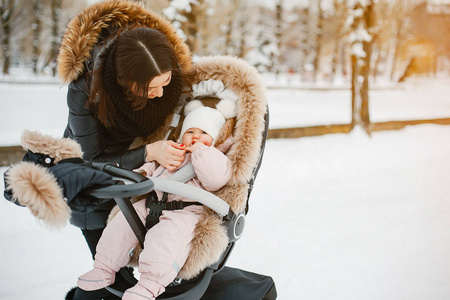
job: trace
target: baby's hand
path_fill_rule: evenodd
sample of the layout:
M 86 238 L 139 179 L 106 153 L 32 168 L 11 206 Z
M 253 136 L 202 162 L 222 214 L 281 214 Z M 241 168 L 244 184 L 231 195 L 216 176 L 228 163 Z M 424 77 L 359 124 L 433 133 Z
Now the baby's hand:
M 201 142 L 198 141 L 196 142 L 195 143 L 190 145 L 191 146 L 186 147 L 186 151 L 188 151 L 192 153 L 193 152 L 197 149 L 206 146 Z

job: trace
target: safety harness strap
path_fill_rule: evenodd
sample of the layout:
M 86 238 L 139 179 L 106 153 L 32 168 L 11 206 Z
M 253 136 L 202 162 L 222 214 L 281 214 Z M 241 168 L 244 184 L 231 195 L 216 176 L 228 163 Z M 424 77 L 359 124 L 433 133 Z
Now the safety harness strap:
M 146 207 L 149 208 L 149 213 L 146 218 L 146 225 L 147 230 L 148 230 L 158 223 L 163 210 L 179 210 L 191 205 L 202 205 L 202 203 L 198 202 L 172 201 L 168 202 L 167 199 L 168 194 L 167 192 L 163 194 L 163 198 L 159 201 L 155 191 L 151 191 L 148 195 L 146 199 Z M 196 176 L 194 169 L 191 163 L 184 166 L 171 175 L 168 179 L 175 181 L 184 183 L 188 181 Z
M 159 222 L 159 219 L 162 214 L 163 210 L 179 210 L 192 205 L 203 205 L 199 202 L 172 201 L 171 202 L 163 201 L 158 201 L 156 194 L 153 190 L 148 196 L 146 200 L 146 205 L 149 209 L 149 213 L 146 218 L 146 225 L 147 231 Z

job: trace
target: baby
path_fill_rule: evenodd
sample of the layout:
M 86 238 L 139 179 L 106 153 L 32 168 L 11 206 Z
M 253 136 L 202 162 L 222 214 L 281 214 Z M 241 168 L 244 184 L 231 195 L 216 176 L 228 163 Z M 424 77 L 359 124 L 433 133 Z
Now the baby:
M 194 230 L 203 210 L 203 206 L 193 199 L 189 199 L 172 194 L 168 194 L 168 202 L 175 200 L 189 202 L 183 209 L 175 210 L 164 210 L 157 224 L 146 233 L 143 252 L 139 256 L 139 266 L 140 278 L 137 284 L 125 292 L 122 299 L 128 300 L 139 299 L 154 299 L 165 291 L 165 287 L 174 280 L 187 259 L 194 234 Z M 225 122 L 225 118 L 219 110 L 207 107 L 201 106 L 188 113 L 183 123 L 180 135 L 182 145 L 186 151 L 185 157 L 179 168 L 191 162 L 197 176 L 185 183 L 210 191 L 217 191 L 227 183 L 231 176 L 231 163 L 227 156 L 213 146 L 221 128 Z M 115 218 L 107 225 L 97 246 L 94 264 L 94 269 L 79 277 L 77 284 L 79 288 L 88 291 L 101 289 L 114 283 L 116 272 L 130 261 L 130 253 L 138 243 L 137 239 L 122 213 L 119 212 Z M 148 162 L 135 171 L 144 172 L 149 176 L 167 178 L 174 173 L 164 168 L 155 162 Z M 145 203 L 145 198 L 133 204 L 143 224 L 149 211 Z M 159 200 L 164 196 L 162 192 L 156 191 Z

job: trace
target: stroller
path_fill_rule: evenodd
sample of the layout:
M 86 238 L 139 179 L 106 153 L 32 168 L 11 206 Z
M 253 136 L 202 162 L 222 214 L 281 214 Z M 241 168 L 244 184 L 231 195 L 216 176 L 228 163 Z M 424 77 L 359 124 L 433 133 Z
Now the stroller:
M 234 142 L 227 154 L 233 164 L 233 174 L 228 184 L 217 192 L 211 194 L 199 189 L 193 190 L 183 184 L 189 176 L 193 176 L 190 170 L 170 181 L 150 179 L 139 174 L 105 163 L 83 161 L 80 147 L 75 141 L 67 139 L 57 139 L 34 132 L 25 132 L 22 138 L 22 145 L 28 150 L 23 162 L 12 167 L 5 173 L 5 197 L 29 208 L 35 216 L 50 224 L 56 225 L 65 223 L 69 219 L 74 226 L 85 228 L 87 223 L 102 226 L 105 218 L 116 204 L 124 214 L 139 242 L 142 246 L 146 230 L 132 206 L 132 198 L 144 195 L 156 189 L 194 199 L 209 208 L 197 228 L 204 234 L 195 235 L 190 256 L 180 271 L 179 276 L 158 299 L 275 299 L 277 295 L 274 281 L 270 277 L 224 266 L 236 242 L 242 235 L 249 206 L 249 198 L 262 160 L 268 129 L 268 111 L 264 88 L 256 71 L 242 60 L 225 55 L 199 58 L 193 66 L 194 81 L 198 82 L 210 79 L 219 80 L 238 95 L 237 117 L 226 122 L 221 132 L 223 139 L 232 133 Z M 84 299 L 120 299 L 124 291 L 137 283 L 132 266 L 119 270 L 114 284 L 106 288 L 107 292 L 100 297 L 88 295 Z M 39 205 L 29 197 L 30 193 L 23 185 L 23 175 L 32 172 L 40 178 L 48 177 L 55 185 L 52 193 L 43 196 Z M 143 20 L 130 18 L 123 21 L 116 18 L 115 22 L 140 22 L 161 29 L 154 17 L 137 4 L 111 1 L 111 5 L 119 11 L 118 16 L 129 13 L 130 7 L 137 11 L 132 16 L 147 16 Z M 179 126 L 172 124 L 161 129 L 158 133 L 168 137 L 176 135 Z M 132 147 L 148 143 L 157 138 L 153 136 L 146 139 L 136 140 Z M 78 290 L 72 290 L 65 299 L 71 299 Z M 181 104 L 189 100 L 189 95 L 184 94 Z M 221 249 L 209 253 L 204 249 Z M 96 245 L 88 245 L 92 249 Z

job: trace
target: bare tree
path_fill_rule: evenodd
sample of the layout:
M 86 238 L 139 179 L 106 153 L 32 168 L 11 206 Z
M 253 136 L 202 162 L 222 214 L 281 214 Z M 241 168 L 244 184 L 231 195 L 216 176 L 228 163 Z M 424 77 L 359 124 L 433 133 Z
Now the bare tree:
M 398 56 L 399 48 L 402 42 L 406 37 L 407 31 L 409 24 L 409 19 L 410 5 L 407 0 L 396 0 L 393 5 L 391 18 L 392 22 L 393 36 L 390 44 L 391 46 L 391 52 L 390 75 L 391 80 L 395 80 L 395 76 L 398 66 Z
M 32 49 L 32 63 L 33 73 L 36 74 L 38 73 L 38 63 L 40 52 L 40 38 L 41 28 L 42 8 L 42 4 L 41 0 L 33 0 L 32 3 L 34 16 L 33 21 L 32 28 L 33 32 Z
M 347 6 L 345 0 L 333 0 L 333 13 L 330 24 L 332 26 L 333 36 L 333 48 L 332 52 L 330 81 L 333 81 L 339 69 L 342 69 L 343 62 L 339 63 L 339 62 L 343 57 L 344 39 L 345 33 L 344 31 L 346 19 L 348 12 Z
M 274 70 L 277 75 L 281 72 L 280 71 L 282 60 L 283 46 L 282 42 L 283 36 L 283 0 L 278 0 L 275 6 L 275 22 L 276 20 L 275 34 L 276 44 L 278 52 L 276 53 L 276 57 L 274 57 L 275 61 L 274 64 L 276 65 Z
M 22 4 L 20 0 L 0 0 L 0 28 L 2 29 L 3 33 L 1 37 L 1 45 L 3 57 L 3 74 L 9 74 L 10 65 L 11 63 L 11 40 L 12 26 L 12 22 L 17 16 L 19 11 L 19 6 Z
M 316 38 L 315 51 L 315 55 L 313 63 L 314 67 L 314 81 L 317 81 L 318 75 L 320 71 L 320 60 L 322 44 L 323 27 L 324 19 L 324 14 L 323 9 L 321 4 L 322 2 L 321 0 L 317 0 L 317 17 Z
M 353 9 L 353 18 L 351 38 L 352 48 L 352 88 L 352 126 L 361 125 L 369 135 L 370 133 L 369 96 L 369 79 L 372 39 L 370 33 L 373 26 L 373 0 L 367 0 L 364 6 L 361 1 L 357 0 Z
M 366 55 L 363 58 L 363 64 L 361 68 L 361 73 L 363 77 L 363 80 L 361 92 L 361 122 L 363 127 L 370 135 L 370 125 L 369 102 L 369 78 L 371 63 L 372 48 L 373 40 L 374 14 L 374 0 L 369 0 L 364 10 L 363 18 L 365 27 L 367 32 L 372 35 L 371 37 L 364 39 L 362 43 L 363 45 L 363 50 Z
M 312 50 L 311 39 L 312 33 L 311 22 L 311 15 L 309 5 L 306 5 L 301 9 L 300 14 L 300 49 L 301 54 L 300 71 L 302 81 L 306 81 L 307 72 L 307 68 L 306 66 L 310 63 L 309 59 L 311 55 Z
M 188 7 L 180 8 L 181 7 L 176 8 L 175 16 L 172 21 L 177 22 L 181 31 L 186 35 L 186 42 L 193 54 L 200 55 L 208 55 L 209 42 L 216 37 L 215 32 L 217 28 L 214 23 L 214 18 L 209 15 L 210 13 L 214 13 L 213 2 L 206 0 L 190 0 L 188 3 Z M 175 0 L 171 0 L 172 3 Z
M 56 60 L 58 52 L 58 50 L 60 42 L 59 27 L 59 23 L 61 15 L 61 8 L 62 0 L 52 0 L 51 4 L 52 18 L 52 38 L 50 62 L 53 76 L 56 76 L 57 70 Z
M 374 32 L 372 36 L 373 43 L 372 54 L 372 64 L 371 73 L 372 81 L 375 82 L 379 73 L 379 69 L 381 62 L 385 57 L 386 48 L 384 44 L 389 34 L 389 30 L 388 21 L 386 17 L 389 11 L 389 8 L 386 2 L 382 0 L 378 2 L 374 13 L 376 20 L 377 28 L 376 33 Z
M 236 29 L 234 37 L 238 42 L 236 46 L 237 50 L 236 55 L 239 57 L 245 58 L 248 53 L 254 47 L 250 42 L 256 38 L 249 38 L 254 34 L 256 25 L 259 21 L 258 12 L 257 12 L 259 8 L 254 5 L 250 5 L 248 1 L 239 1 L 239 5 L 237 9 L 236 16 Z
M 234 39 L 234 33 L 237 28 L 236 28 L 235 24 L 239 22 L 235 22 L 238 16 L 238 12 L 239 2 L 238 0 L 231 0 L 229 6 L 223 10 L 224 12 L 223 24 L 225 37 L 225 49 L 224 54 L 228 54 L 232 55 L 237 53 L 233 39 Z

